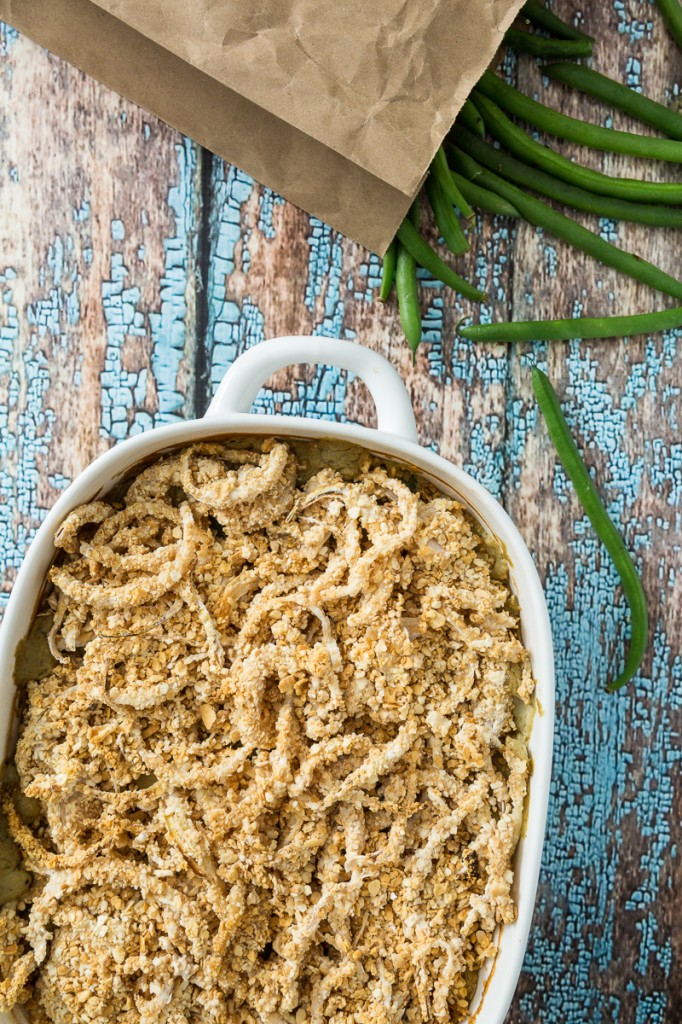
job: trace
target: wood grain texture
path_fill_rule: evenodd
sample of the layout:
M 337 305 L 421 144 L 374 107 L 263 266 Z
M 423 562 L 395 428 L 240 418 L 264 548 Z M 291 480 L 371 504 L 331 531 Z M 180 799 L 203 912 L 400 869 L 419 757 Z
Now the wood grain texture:
M 554 1004 L 570 1021 L 584 1015 L 612 1021 L 672 1021 L 682 1018 L 682 965 L 678 919 L 681 903 L 679 853 L 682 667 L 680 656 L 680 532 L 681 488 L 679 331 L 649 339 L 534 347 L 534 352 L 565 396 L 570 419 L 595 470 L 606 502 L 642 569 L 652 615 L 653 644 L 639 683 L 629 697 L 613 701 L 598 688 L 620 659 L 627 615 L 622 598 L 613 610 L 614 574 L 535 421 L 527 370 L 528 354 L 515 353 L 511 389 L 523 415 L 515 418 L 512 444 L 520 467 L 508 486 L 505 505 L 528 538 L 537 531 L 555 629 L 559 707 L 553 795 L 544 870 L 536 909 L 544 939 L 531 945 L 512 1020 L 539 1019 L 545 1006 Z M 514 256 L 514 318 L 641 311 L 675 304 L 647 288 L 626 280 L 531 229 L 521 229 Z M 682 71 L 682 59 L 652 5 L 631 3 L 585 7 L 585 24 L 598 41 L 592 66 L 665 102 L 676 94 Z M 679 242 L 673 231 L 652 231 L 638 225 L 617 225 L 585 216 L 577 219 L 606 237 L 679 276 Z M 533 61 L 522 61 L 517 75 L 525 92 L 538 93 L 567 113 L 604 124 L 606 110 L 558 86 L 543 85 Z M 675 179 L 680 169 L 606 154 L 591 161 L 606 173 Z M 615 127 L 645 131 L 641 126 L 615 115 Z M 562 143 L 562 151 L 585 161 L 585 152 Z M 548 486 L 547 500 L 537 503 L 538 480 Z M 561 12 L 577 11 L 577 5 L 563 4 Z M 524 272 L 536 267 L 530 287 Z M 582 683 L 591 678 L 592 694 Z
M 241 351 L 267 337 L 299 333 L 355 338 L 387 355 L 403 374 L 417 409 L 421 441 L 461 465 L 498 495 L 521 529 L 544 576 L 555 636 L 558 694 L 555 770 L 547 842 L 532 938 L 509 1022 L 672 1024 L 682 1019 L 682 898 L 680 894 L 682 670 L 681 557 L 682 480 L 680 331 L 645 339 L 530 347 L 472 346 L 456 336 L 460 317 L 479 313 L 425 277 L 423 309 L 426 339 L 412 368 L 393 302 L 383 307 L 372 298 L 380 273 L 379 260 L 57 60 L 5 29 L 0 37 L 0 552 L 5 594 L 31 534 L 58 493 L 96 453 L 123 436 L 177 416 L 202 413 L 224 371 Z M 488 288 L 492 303 L 480 311 L 483 319 L 639 311 L 666 304 L 661 296 L 615 275 L 532 228 L 484 218 L 461 272 Z M 529 360 L 548 366 L 609 506 L 642 567 L 652 614 L 652 649 L 637 683 L 617 698 L 604 695 L 601 686 L 621 658 L 627 611 L 614 594 L 616 579 L 560 469 L 530 396 Z M 594 66 L 660 99 L 678 102 L 682 61 L 649 0 L 617 0 L 599 5 L 556 0 L 557 13 L 582 23 L 599 41 Z M 375 421 L 365 387 L 338 369 L 294 367 L 277 375 L 260 394 L 258 410 Z M 583 219 L 584 223 L 679 275 L 679 243 L 674 233 Z M 528 91 L 541 93 L 565 111 L 605 123 L 605 111 L 557 86 L 542 84 L 533 60 L 506 61 L 506 70 Z M 676 168 L 652 168 L 617 156 L 595 155 L 593 165 L 619 173 L 676 175 Z
M 7 588 L 22 558 L 27 540 L 64 485 L 108 445 L 128 434 L 192 411 L 193 393 L 197 186 L 197 150 L 165 126 L 8 29 L 0 37 L 0 367 L 2 489 L 0 493 L 0 540 Z

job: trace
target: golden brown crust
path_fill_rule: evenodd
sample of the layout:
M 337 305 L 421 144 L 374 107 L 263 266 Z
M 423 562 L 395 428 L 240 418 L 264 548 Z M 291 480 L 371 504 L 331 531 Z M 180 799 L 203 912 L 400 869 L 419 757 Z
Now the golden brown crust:
M 514 918 L 512 855 L 519 836 L 528 776 L 527 748 L 515 725 L 514 700 L 531 701 L 532 679 L 508 585 L 494 570 L 496 559 L 461 505 L 442 497 L 421 497 L 383 468 L 367 468 L 352 482 L 327 469 L 299 488 L 294 455 L 284 443 L 271 441 L 256 452 L 203 443 L 169 456 L 138 476 L 117 508 L 103 501 L 75 510 L 59 531 L 65 561 L 53 569 L 51 648 L 60 661 L 48 676 L 30 683 L 16 756 L 22 791 L 42 801 L 43 817 L 29 828 L 8 803 L 9 827 L 37 881 L 25 899 L 2 908 L 1 1005 L 25 1000 L 53 1024 L 252 1022 L 299 1024 L 456 1021 L 466 1014 L 472 973 L 493 953 L 495 929 Z

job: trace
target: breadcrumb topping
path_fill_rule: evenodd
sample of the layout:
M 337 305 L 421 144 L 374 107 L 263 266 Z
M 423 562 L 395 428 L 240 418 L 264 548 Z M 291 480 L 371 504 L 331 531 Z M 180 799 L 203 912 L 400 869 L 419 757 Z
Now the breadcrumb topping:
M 400 477 L 370 462 L 350 481 L 329 468 L 302 482 L 291 447 L 271 439 L 254 452 L 206 442 L 172 453 L 138 474 L 120 500 L 94 502 L 72 511 L 55 538 L 64 555 L 50 572 L 53 670 L 28 684 L 15 760 L 20 786 L 5 791 L 4 812 L 33 884 L 0 909 L 0 1009 L 22 1004 L 30 1020 L 67 1024 L 324 1024 L 459 1021 L 466 1015 L 479 968 L 495 951 L 495 929 L 515 918 L 512 857 L 521 829 L 530 762 L 516 709 L 532 700 L 533 682 L 503 561 L 461 505 L 426 487 L 415 493 Z M 40 810 L 31 822 L 20 811 L 28 796 Z

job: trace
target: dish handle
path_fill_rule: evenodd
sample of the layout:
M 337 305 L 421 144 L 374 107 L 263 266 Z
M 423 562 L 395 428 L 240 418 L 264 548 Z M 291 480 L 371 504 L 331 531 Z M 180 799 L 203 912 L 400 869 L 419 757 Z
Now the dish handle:
M 376 407 L 379 430 L 414 442 L 418 441 L 414 414 L 410 398 L 400 375 L 384 357 L 365 347 L 349 341 L 307 336 L 290 336 L 265 341 L 246 351 L 236 359 L 223 378 L 206 413 L 206 417 L 216 417 L 233 413 L 248 413 L 259 391 L 267 379 L 278 370 L 293 364 L 322 364 L 339 367 L 353 372 L 367 385 Z

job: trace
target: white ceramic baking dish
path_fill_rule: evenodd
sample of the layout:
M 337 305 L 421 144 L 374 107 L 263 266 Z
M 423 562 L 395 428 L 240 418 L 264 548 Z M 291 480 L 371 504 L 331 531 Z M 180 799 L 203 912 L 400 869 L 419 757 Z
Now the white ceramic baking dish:
M 55 554 L 53 539 L 62 520 L 76 507 L 108 492 L 137 465 L 169 449 L 208 438 L 234 437 L 241 434 L 337 440 L 354 443 L 376 454 L 415 467 L 445 493 L 462 501 L 503 547 L 510 561 L 512 586 L 520 604 L 523 639 L 530 652 L 537 686 L 538 710 L 534 718 L 530 741 L 533 764 L 526 828 L 515 857 L 515 894 L 519 911 L 517 921 L 501 930 L 498 952 L 491 969 L 481 975 L 471 1014 L 478 1024 L 502 1024 L 515 989 L 529 935 L 542 850 L 550 781 L 554 708 L 554 680 L 552 638 L 542 587 L 532 560 L 521 535 L 495 498 L 469 475 L 419 444 L 411 402 L 400 376 L 383 357 L 354 343 L 323 338 L 287 337 L 261 343 L 237 359 L 224 378 L 204 418 L 162 427 L 126 440 L 95 460 L 64 492 L 39 529 L 19 573 L 0 630 L 0 752 L 6 749 L 11 728 L 15 696 L 13 678 L 17 647 L 27 633 L 42 592 L 47 571 Z M 281 367 L 303 363 L 332 365 L 354 372 L 367 384 L 377 409 L 378 429 L 301 418 L 250 414 L 251 406 L 265 380 Z M 13 1019 L 0 1014 L 5 1023 Z

